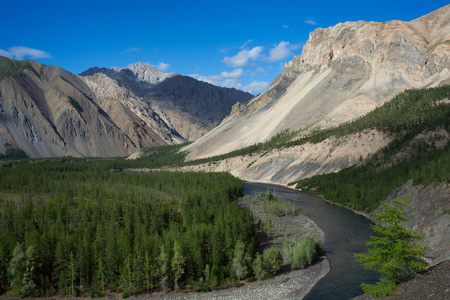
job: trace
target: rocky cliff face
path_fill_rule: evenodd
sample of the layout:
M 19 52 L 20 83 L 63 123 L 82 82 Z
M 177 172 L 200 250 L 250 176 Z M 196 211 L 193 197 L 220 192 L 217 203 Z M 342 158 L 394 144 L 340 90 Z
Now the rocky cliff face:
M 148 121 L 132 112 L 132 104 L 124 104 L 119 101 L 113 102 L 105 91 L 101 97 L 97 97 L 91 89 L 82 78 L 55 66 L 46 66 L 33 61 L 19 62 L 0 57 L 0 62 L 3 72 L 0 83 L 0 152 L 4 152 L 7 144 L 24 150 L 30 157 L 70 156 L 126 156 L 144 147 L 167 144 L 151 127 Z
M 233 105 L 238 101 L 245 102 L 251 99 L 254 95 L 233 89 L 218 87 L 212 85 L 187 76 L 183 76 L 176 73 L 163 73 L 148 65 L 141 63 L 137 63 L 125 68 L 92 68 L 79 75 L 90 77 L 90 81 L 94 81 L 98 78 L 91 75 L 102 73 L 115 80 L 122 87 L 130 91 L 154 109 L 165 114 L 166 119 L 177 132 L 187 140 L 195 140 L 202 136 L 219 124 L 230 112 Z M 99 87 L 105 82 L 96 82 Z
M 314 129 L 335 126 L 341 123 L 353 120 L 365 114 L 406 88 L 417 88 L 437 85 L 450 82 L 450 5 L 410 22 L 394 21 L 381 23 L 373 22 L 348 22 L 325 29 L 320 28 L 312 32 L 302 54 L 287 64 L 283 73 L 275 79 L 267 91 L 256 97 L 206 135 L 184 149 L 191 152 L 189 158 L 193 159 L 221 154 L 269 139 L 276 134 L 286 129 L 307 131 Z

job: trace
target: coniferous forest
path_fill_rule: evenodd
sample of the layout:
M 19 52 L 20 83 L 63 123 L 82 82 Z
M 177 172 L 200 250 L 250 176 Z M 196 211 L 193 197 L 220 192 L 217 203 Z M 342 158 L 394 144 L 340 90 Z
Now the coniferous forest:
M 357 210 L 369 212 L 377 208 L 386 197 L 409 180 L 413 180 L 414 184 L 428 185 L 434 183 L 444 182 L 448 184 L 450 180 L 450 142 L 448 138 L 450 131 L 450 85 L 445 85 L 437 88 L 408 90 L 396 96 L 390 101 L 358 120 L 311 136 L 309 140 L 318 142 L 332 135 L 339 136 L 371 128 L 375 128 L 392 136 L 393 140 L 390 144 L 359 164 L 336 173 L 319 175 L 291 183 L 304 190 L 312 191 L 329 200 Z M 426 138 L 417 138 L 420 134 Z
M 6 163 L 0 169 L 0 293 L 12 288 L 16 295 L 85 295 L 87 290 L 92 296 L 98 296 L 109 290 L 119 291 L 125 294 L 149 292 L 160 290 L 176 290 L 181 287 L 197 290 L 218 286 L 235 278 L 231 266 L 236 244 L 242 245 L 247 256 L 254 257 L 256 248 L 254 224 L 248 211 L 239 208 L 236 199 L 242 192 L 243 185 L 240 180 L 224 173 L 116 172 L 104 168 L 105 163 L 100 160 L 63 158 L 47 160 L 18 160 Z

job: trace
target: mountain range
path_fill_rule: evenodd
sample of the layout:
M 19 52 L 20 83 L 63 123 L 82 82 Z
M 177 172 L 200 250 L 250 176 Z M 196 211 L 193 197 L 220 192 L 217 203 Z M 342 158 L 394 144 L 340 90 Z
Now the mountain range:
M 174 73 L 163 73 L 148 65 L 139 62 L 126 68 L 92 68 L 79 75 L 73 74 L 59 67 L 44 65 L 31 60 L 17 61 L 4 57 L 0 57 L 0 152 L 4 152 L 9 148 L 21 149 L 30 157 L 69 156 L 127 156 L 143 148 L 180 143 L 196 139 L 210 130 L 231 112 L 232 107 L 236 102 L 249 100 L 253 95 L 238 90 L 219 87 Z

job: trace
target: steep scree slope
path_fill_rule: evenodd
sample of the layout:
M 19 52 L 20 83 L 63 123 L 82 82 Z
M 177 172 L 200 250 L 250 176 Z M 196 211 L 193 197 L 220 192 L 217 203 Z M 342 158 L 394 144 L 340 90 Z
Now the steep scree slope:
M 267 91 L 256 97 L 236 111 L 213 130 L 184 149 L 191 152 L 188 159 L 201 158 L 225 153 L 269 139 L 276 134 L 286 129 L 299 130 L 311 130 L 315 128 L 326 128 L 353 120 L 365 114 L 406 88 L 416 88 L 434 86 L 450 82 L 450 5 L 410 22 L 392 21 L 383 23 L 362 21 L 341 23 L 326 29 L 320 28 L 311 33 L 301 55 L 296 57 L 286 65 L 283 73 L 274 80 Z

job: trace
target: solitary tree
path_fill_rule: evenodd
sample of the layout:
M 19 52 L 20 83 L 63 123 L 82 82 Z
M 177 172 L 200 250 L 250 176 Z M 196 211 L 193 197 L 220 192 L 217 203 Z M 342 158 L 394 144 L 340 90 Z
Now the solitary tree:
M 375 270 L 381 275 L 378 283 L 374 285 L 362 283 L 362 287 L 365 292 L 376 296 L 389 295 L 395 295 L 396 284 L 402 279 L 409 275 L 416 276 L 418 272 L 424 269 L 425 264 L 418 260 L 419 257 L 423 257 L 425 250 L 423 246 L 415 242 L 424 237 L 418 234 L 413 230 L 407 230 L 402 227 L 401 223 L 409 221 L 412 217 L 405 217 L 405 201 L 401 199 L 395 199 L 392 205 L 385 203 L 383 205 L 383 210 L 376 213 L 374 219 L 378 225 L 371 226 L 377 235 L 371 237 L 371 241 L 367 242 L 367 246 L 372 246 L 366 253 L 360 254 L 355 254 L 356 260 L 363 264 L 365 268 Z

